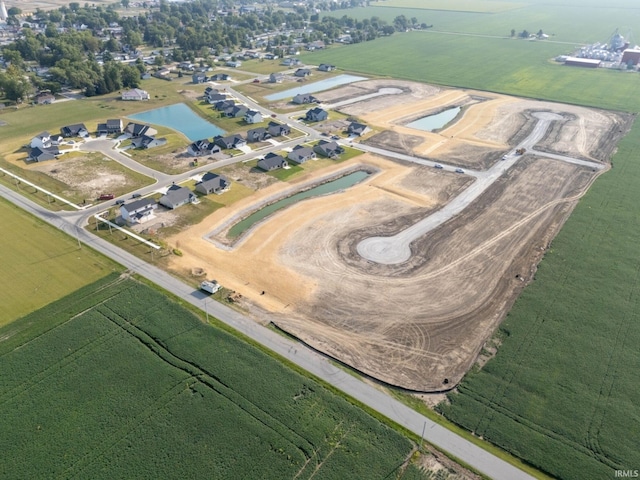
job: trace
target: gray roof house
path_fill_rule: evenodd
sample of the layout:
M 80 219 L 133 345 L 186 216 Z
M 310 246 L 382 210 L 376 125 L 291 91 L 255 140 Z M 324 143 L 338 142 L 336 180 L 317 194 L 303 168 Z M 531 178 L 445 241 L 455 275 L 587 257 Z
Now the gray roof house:
M 293 149 L 287 156 L 288 159 L 296 163 L 301 164 L 309 160 L 316 158 L 316 154 L 312 148 L 300 145 L 296 145 Z
M 123 132 L 133 138 L 139 137 L 145 135 L 153 135 L 158 132 L 154 129 L 153 129 L 148 125 L 131 122 L 127 124 Z
M 306 68 L 299 68 L 294 72 L 294 76 L 299 77 L 307 77 L 311 75 L 312 74 L 310 69 Z
M 214 104 L 214 109 L 224 113 L 230 112 L 236 104 L 231 100 L 221 100 Z
M 328 112 L 319 107 L 314 108 L 309 110 L 306 114 L 305 118 L 307 121 L 316 122 L 327 120 L 328 116 Z
M 40 162 L 43 161 L 52 160 L 56 158 L 56 156 L 60 154 L 58 147 L 41 148 L 37 147 L 31 149 L 29 153 L 29 160 Z
M 144 135 L 139 137 L 133 138 L 131 142 L 134 147 L 137 148 L 147 149 L 165 145 L 167 142 L 166 138 L 155 138 L 154 136 Z
M 109 119 L 104 123 L 99 123 L 97 129 L 97 135 L 105 135 L 109 134 L 122 133 L 123 129 L 122 120 L 120 119 Z
M 347 129 L 347 133 L 351 135 L 355 135 L 360 136 L 364 135 L 369 129 L 368 129 L 367 125 L 356 122 L 351 122 L 353 123 L 350 123 Z
M 314 103 L 318 101 L 315 97 L 308 93 L 300 93 L 302 94 L 298 94 L 293 97 L 292 102 L 296 104 L 301 104 Z
M 249 109 L 245 106 L 240 104 L 236 105 L 234 105 L 234 107 L 229 111 L 226 114 L 227 117 L 236 118 L 242 117 L 246 114 Z
M 208 81 L 208 79 L 207 74 L 199 72 L 201 73 L 196 73 L 192 75 L 192 83 L 197 84 L 203 83 Z
M 265 127 L 259 127 L 247 131 L 247 142 L 258 142 L 266 140 L 272 137 L 271 136 Z
M 187 153 L 192 156 L 199 156 L 208 155 L 220 152 L 221 150 L 220 146 L 212 142 L 207 139 L 202 139 L 191 143 L 187 149 Z
M 219 146 L 223 149 L 227 149 L 236 148 L 246 145 L 246 140 L 239 134 L 234 134 L 226 137 L 218 136 L 214 138 L 214 143 Z
M 226 177 L 208 172 L 203 175 L 200 181 L 196 183 L 195 190 L 206 195 L 213 193 L 218 194 L 228 191 L 230 187 L 230 183 Z
M 313 148 L 315 152 L 319 155 L 326 157 L 333 158 L 337 158 L 340 154 L 344 153 L 344 148 L 339 145 L 334 141 L 320 140 L 318 144 Z
M 288 166 L 287 160 L 281 156 L 273 153 L 269 153 L 263 158 L 258 161 L 257 166 L 265 171 L 270 171 Z
M 194 202 L 197 200 L 197 196 L 188 188 L 173 184 L 167 191 L 166 194 L 161 197 L 158 203 L 170 209 L 174 209 L 185 204 Z
M 271 73 L 269 77 L 269 82 L 272 83 L 282 83 L 284 79 L 284 74 L 283 74 L 279 72 L 274 72 L 276 73 Z
M 270 121 L 267 128 L 268 132 L 272 137 L 276 137 L 284 135 L 290 135 L 290 126 L 286 124 L 283 124 L 272 121 Z
M 247 110 L 247 111 L 244 116 L 245 123 L 252 124 L 260 123 L 264 120 L 263 119 L 261 112 L 253 110 Z
M 325 64 L 321 64 L 318 66 L 318 70 L 321 71 L 328 72 L 332 71 L 336 69 L 336 67 L 335 65 Z
M 120 214 L 123 219 L 130 224 L 143 223 L 153 218 L 154 218 L 154 210 L 157 209 L 158 203 L 152 198 L 143 198 L 120 206 Z
M 215 104 L 219 102 L 227 100 L 227 98 L 225 95 L 218 93 L 213 93 L 213 92 L 209 94 L 205 94 L 206 101 L 210 104 Z
M 89 134 L 87 129 L 84 124 L 80 123 L 81 124 L 76 124 L 65 126 L 61 128 L 61 135 L 64 137 L 87 137 Z
M 219 73 L 212 75 L 210 78 L 211 81 L 225 81 L 230 79 L 232 77 L 228 74 L 224 73 Z

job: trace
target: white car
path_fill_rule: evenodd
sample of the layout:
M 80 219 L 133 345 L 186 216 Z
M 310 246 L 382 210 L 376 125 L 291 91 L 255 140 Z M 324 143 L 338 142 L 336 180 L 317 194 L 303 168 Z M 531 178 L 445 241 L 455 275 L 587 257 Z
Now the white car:
M 457 173 L 464 173 L 464 170 L 460 168 L 456 168 L 455 171 Z
M 440 164 L 437 163 L 433 166 L 437 169 L 443 169 L 443 166 Z

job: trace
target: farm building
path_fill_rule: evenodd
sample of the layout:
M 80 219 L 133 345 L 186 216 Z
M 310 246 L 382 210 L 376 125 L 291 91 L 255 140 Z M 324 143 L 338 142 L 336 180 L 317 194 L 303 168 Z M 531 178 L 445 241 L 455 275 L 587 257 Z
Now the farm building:
M 154 210 L 156 210 L 158 205 L 154 199 L 150 198 L 146 198 L 138 200 L 120 206 L 120 212 L 121 216 L 127 223 L 132 224 L 143 223 L 154 218 Z
M 268 153 L 264 158 L 259 160 L 257 164 L 258 167 L 265 171 L 270 171 L 281 168 L 287 167 L 288 163 L 286 159 L 279 155 L 272 153 Z
M 195 202 L 197 200 L 197 196 L 188 188 L 173 184 L 160 199 L 158 203 L 170 209 L 174 209 L 186 204 Z
M 597 59 L 592 59 L 573 57 L 567 57 L 564 64 L 568 66 L 574 66 L 586 68 L 597 68 L 601 65 L 601 60 Z
M 640 61 L 640 49 L 625 49 L 623 52 L 621 62 L 623 64 L 628 64 L 637 65 Z
M 206 195 L 213 193 L 217 194 L 221 194 L 229 190 L 230 186 L 230 182 L 226 177 L 209 172 L 208 172 L 203 175 L 200 181 L 196 183 L 195 190 Z

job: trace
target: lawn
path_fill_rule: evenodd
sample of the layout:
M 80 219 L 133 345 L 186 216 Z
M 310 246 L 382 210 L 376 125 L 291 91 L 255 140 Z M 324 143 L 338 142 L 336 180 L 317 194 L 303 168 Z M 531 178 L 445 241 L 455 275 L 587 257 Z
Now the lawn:
M 115 264 L 86 247 L 79 248 L 75 239 L 21 211 L 0 198 L 0 216 L 3 225 L 2 242 L 3 247 L 0 251 L 0 261 L 2 268 L 0 279 L 0 325 L 4 325 L 86 285 L 120 268 Z
M 115 275 L 79 291 L 0 330 L 0 369 L 3 373 L 0 389 L 4 412 L 0 441 L 4 459 L 0 467 L 0 476 L 27 478 L 61 477 L 104 478 L 370 478 L 428 478 L 414 465 L 400 469 L 414 447 L 410 441 L 318 383 L 289 369 L 279 361 L 219 329 L 204 323 L 162 294 L 133 280 L 121 280 Z

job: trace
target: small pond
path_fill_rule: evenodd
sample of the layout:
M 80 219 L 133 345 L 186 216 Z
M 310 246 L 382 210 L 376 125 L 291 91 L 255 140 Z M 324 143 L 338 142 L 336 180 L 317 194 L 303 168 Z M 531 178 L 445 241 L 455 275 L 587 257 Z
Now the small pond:
M 313 93 L 334 88 L 334 87 L 367 79 L 368 78 L 347 74 L 342 74 L 334 77 L 311 83 L 307 83 L 301 86 L 266 96 L 265 99 L 269 101 L 274 101 L 292 97 L 298 94 Z
M 194 112 L 184 103 L 180 103 L 143 112 L 128 116 L 132 119 L 141 122 L 164 126 L 183 133 L 190 141 L 194 141 L 219 135 L 223 135 L 225 131 L 203 119 Z
M 279 210 L 296 203 L 303 199 L 335 192 L 352 186 L 360 182 L 371 174 L 364 171 L 357 171 L 352 173 L 331 181 L 322 184 L 310 189 L 282 199 L 276 202 L 262 208 L 231 227 L 227 235 L 230 238 L 237 238 L 256 223 Z
M 441 128 L 455 118 L 461 110 L 461 107 L 454 107 L 434 115 L 426 116 L 407 124 L 406 126 L 412 128 L 430 132 Z

